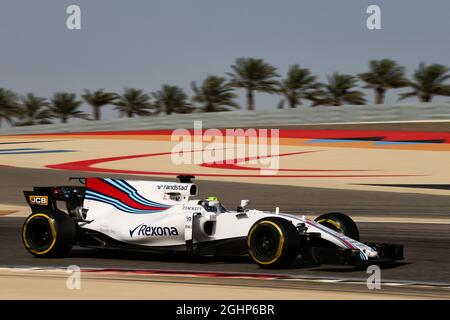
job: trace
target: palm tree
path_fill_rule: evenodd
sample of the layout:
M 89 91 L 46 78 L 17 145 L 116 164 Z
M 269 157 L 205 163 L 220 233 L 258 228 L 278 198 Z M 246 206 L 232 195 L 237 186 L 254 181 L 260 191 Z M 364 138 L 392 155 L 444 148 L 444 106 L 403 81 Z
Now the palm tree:
M 29 92 L 26 96 L 21 97 L 21 103 L 17 111 L 18 117 L 21 121 L 14 124 L 16 126 L 23 126 L 41 124 L 49 124 L 53 123 L 49 120 L 52 116 L 52 112 L 48 109 L 49 104 L 46 98 L 39 97 Z
M 155 107 L 160 111 L 164 111 L 168 114 L 175 113 L 191 113 L 193 110 L 192 105 L 188 101 L 188 97 L 180 87 L 176 86 L 167 85 L 163 85 L 161 90 L 153 93 L 152 94 L 155 100 Z
M 195 94 L 192 101 L 202 104 L 201 110 L 204 112 L 230 111 L 227 107 L 240 108 L 238 104 L 235 103 L 236 94 L 234 93 L 232 88 L 226 84 L 226 79 L 222 77 L 212 76 L 208 76 L 202 83 L 201 87 L 197 87 L 196 83 L 192 81 L 191 85 L 192 89 Z
M 375 93 L 375 104 L 383 104 L 385 99 L 386 90 L 393 88 L 394 89 L 408 86 L 410 83 L 405 77 L 405 68 L 398 65 L 395 61 L 388 59 L 383 59 L 381 60 L 371 60 L 369 64 L 369 71 L 358 75 L 360 79 L 367 83 L 367 84 L 364 88 L 374 89 Z
M 281 81 L 279 90 L 284 96 L 288 103 L 291 108 L 295 108 L 299 105 L 302 105 L 302 98 L 306 98 L 311 91 L 315 90 L 320 88 L 320 84 L 317 81 L 318 78 L 312 74 L 310 70 L 305 68 L 301 68 L 297 63 L 289 68 L 286 78 Z
M 279 76 L 276 72 L 277 69 L 260 59 L 248 58 L 237 58 L 235 64 L 231 66 L 233 73 L 227 73 L 227 75 L 231 77 L 229 84 L 230 86 L 238 88 L 244 88 L 246 91 L 248 110 L 254 110 L 255 106 L 254 101 L 254 92 L 259 91 L 269 93 L 273 93 L 277 92 L 277 86 L 278 82 L 274 79 Z
M 366 103 L 363 92 L 356 90 L 352 90 L 357 84 L 357 78 L 351 75 L 334 73 L 332 75 L 327 77 L 328 83 L 324 85 L 323 89 L 314 90 L 308 94 L 307 98 L 313 102 L 312 106 L 323 105 L 339 106 L 345 103 L 357 105 L 361 105 Z
M 59 92 L 54 94 L 52 100 L 51 98 L 50 110 L 53 117 L 60 119 L 62 123 L 67 123 L 69 118 L 77 118 L 84 119 L 88 120 L 89 118 L 87 114 L 77 109 L 82 105 L 82 101 L 76 99 L 76 94 L 72 93 L 63 92 Z
M 101 107 L 110 104 L 114 104 L 114 102 L 118 97 L 117 93 L 111 92 L 105 92 L 103 88 L 96 91 L 92 92 L 85 88 L 82 98 L 93 108 L 94 120 L 101 120 Z
M 120 116 L 125 115 L 130 118 L 136 116 L 147 116 L 152 114 L 151 109 L 152 109 L 152 105 L 149 100 L 150 100 L 150 96 L 144 93 L 143 90 L 131 88 L 125 88 L 123 95 L 119 96 L 118 100 L 113 104 L 115 104 Z
M 18 105 L 18 100 L 17 95 L 13 92 L 9 90 L 2 88 L 0 88 L 0 126 L 1 128 L 2 120 L 4 119 L 9 123 L 13 122 L 12 121 L 13 116 L 15 116 L 17 111 Z
M 413 76 L 414 81 L 409 85 L 413 88 L 413 92 L 405 93 L 400 95 L 400 100 L 415 96 L 419 97 L 421 102 L 431 102 L 434 95 L 450 96 L 450 85 L 445 83 L 450 77 L 449 68 L 440 64 L 434 64 L 427 66 L 423 63 L 421 63 Z

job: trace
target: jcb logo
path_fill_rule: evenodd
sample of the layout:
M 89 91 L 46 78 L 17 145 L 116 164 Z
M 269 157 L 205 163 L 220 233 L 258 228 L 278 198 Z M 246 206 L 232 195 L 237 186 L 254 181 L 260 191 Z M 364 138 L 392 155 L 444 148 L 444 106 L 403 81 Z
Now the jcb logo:
M 45 206 L 48 205 L 48 196 L 29 196 L 29 198 L 30 204 L 35 205 L 41 205 Z

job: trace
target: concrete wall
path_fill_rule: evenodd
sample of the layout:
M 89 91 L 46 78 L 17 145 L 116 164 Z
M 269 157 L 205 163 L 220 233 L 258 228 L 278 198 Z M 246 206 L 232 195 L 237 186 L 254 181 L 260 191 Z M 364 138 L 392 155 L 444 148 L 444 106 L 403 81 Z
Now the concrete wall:
M 310 124 L 367 122 L 402 121 L 450 120 L 450 102 L 446 103 L 416 104 L 381 105 L 326 107 L 322 106 L 313 108 L 303 107 L 296 109 L 278 109 L 267 111 L 236 111 L 212 113 L 175 114 L 170 116 L 163 114 L 157 116 L 103 121 L 95 121 L 73 120 L 68 124 L 60 124 L 4 128 L 0 130 L 0 135 L 35 133 L 94 131 L 167 129 L 182 128 L 192 128 L 195 120 L 203 120 L 203 128 L 230 128 L 243 127 L 280 126 Z

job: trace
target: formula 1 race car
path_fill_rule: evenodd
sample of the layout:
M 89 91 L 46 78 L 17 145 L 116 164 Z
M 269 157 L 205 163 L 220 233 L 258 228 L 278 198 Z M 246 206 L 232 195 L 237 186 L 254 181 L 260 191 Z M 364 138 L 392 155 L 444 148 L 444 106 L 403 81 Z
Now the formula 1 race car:
M 299 256 L 306 261 L 357 265 L 364 264 L 374 264 L 404 259 L 402 245 L 359 242 L 359 231 L 352 219 L 341 213 L 332 213 L 321 215 L 313 221 L 302 216 L 280 213 L 278 208 L 273 212 L 246 209 L 249 200 L 242 200 L 235 211 L 227 210 L 215 196 L 197 200 L 191 198 L 197 194 L 197 187 L 191 180 L 194 176 L 178 176 L 179 182 L 174 183 L 168 182 L 141 181 L 101 178 L 77 178 L 84 186 L 35 187 L 33 191 L 23 191 L 32 212 L 23 225 L 22 237 L 26 250 L 38 257 L 59 257 L 67 255 L 74 245 L 93 248 L 112 248 L 126 250 L 182 252 L 200 255 L 231 256 L 249 255 L 253 261 L 264 267 L 272 268 L 286 266 Z M 56 206 L 65 202 L 66 213 Z

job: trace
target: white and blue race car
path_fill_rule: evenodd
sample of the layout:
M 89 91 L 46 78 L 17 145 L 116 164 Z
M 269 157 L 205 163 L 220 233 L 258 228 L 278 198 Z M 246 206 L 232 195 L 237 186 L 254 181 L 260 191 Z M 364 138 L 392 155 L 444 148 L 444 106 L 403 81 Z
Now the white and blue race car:
M 93 248 L 113 248 L 125 250 L 180 252 L 202 255 L 231 256 L 249 255 L 254 262 L 264 267 L 272 268 L 287 266 L 299 257 L 303 260 L 321 263 L 360 264 L 389 262 L 403 259 L 403 245 L 360 242 L 358 228 L 351 218 L 341 213 L 327 213 L 311 221 L 304 216 L 285 214 L 277 209 L 273 212 L 247 209 L 248 200 L 242 200 L 236 210 L 227 210 L 215 196 L 204 199 L 194 199 L 198 190 L 196 185 L 192 182 L 193 176 L 179 176 L 179 182 L 140 181 L 102 178 L 78 178 L 83 186 L 35 187 L 33 191 L 23 191 L 32 212 L 23 225 L 22 239 L 26 249 L 36 257 L 59 257 L 67 255 L 74 245 Z M 58 208 L 61 202 L 65 203 L 65 210 Z

